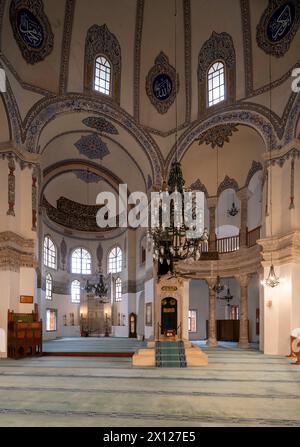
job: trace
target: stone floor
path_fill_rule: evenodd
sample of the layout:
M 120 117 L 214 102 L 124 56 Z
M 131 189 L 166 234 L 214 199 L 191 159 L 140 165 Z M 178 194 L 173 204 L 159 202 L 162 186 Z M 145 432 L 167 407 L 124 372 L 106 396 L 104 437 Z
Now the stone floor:
M 265 356 L 254 349 L 241 350 L 227 344 L 216 348 L 202 347 L 209 355 L 209 365 L 201 368 L 177 369 L 136 369 L 132 367 L 130 359 L 49 357 L 19 360 L 0 360 L 0 426 L 145 426 L 149 427 L 162 426 L 300 426 L 300 367 L 292 365 L 290 359 L 277 356 Z M 115 340 L 116 344 L 128 349 L 128 340 Z

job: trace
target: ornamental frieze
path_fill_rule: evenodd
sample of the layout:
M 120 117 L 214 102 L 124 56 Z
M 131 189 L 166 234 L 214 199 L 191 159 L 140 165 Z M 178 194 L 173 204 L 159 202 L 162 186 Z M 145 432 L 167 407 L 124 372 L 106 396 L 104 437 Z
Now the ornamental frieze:
M 159 113 L 163 114 L 167 112 L 170 107 L 173 103 L 179 90 L 179 79 L 176 75 L 176 69 L 169 64 L 168 58 L 162 51 L 155 60 L 155 65 L 150 70 L 146 79 L 146 92 L 151 102 Z
M 53 207 L 44 196 L 42 204 L 46 211 L 48 218 L 52 221 L 69 229 L 73 230 L 93 232 L 103 232 L 112 230 L 112 227 L 104 228 L 98 227 L 96 219 L 97 212 L 102 207 L 98 205 L 86 205 L 75 202 L 64 197 L 59 198 L 57 201 L 57 208 Z
M 29 64 L 34 64 L 43 60 L 50 54 L 53 48 L 54 37 L 50 23 L 45 13 L 42 0 L 12 0 L 10 7 L 10 20 L 14 36 L 24 58 Z
M 300 21 L 300 4 L 299 0 L 290 0 L 286 1 L 278 0 L 271 0 L 268 6 L 264 12 L 258 25 L 256 37 L 258 46 L 267 54 L 271 54 L 277 57 L 282 57 L 289 49 L 291 43 L 297 32 Z

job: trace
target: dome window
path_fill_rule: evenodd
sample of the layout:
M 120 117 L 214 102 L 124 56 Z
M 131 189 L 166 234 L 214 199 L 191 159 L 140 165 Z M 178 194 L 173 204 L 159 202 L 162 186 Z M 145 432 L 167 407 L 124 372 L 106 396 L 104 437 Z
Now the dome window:
M 111 65 L 108 60 L 108 59 L 103 56 L 100 56 L 96 58 L 95 65 L 94 88 L 96 92 L 97 91 L 101 93 L 106 95 L 110 95 L 111 93 Z
M 208 86 L 208 106 L 210 107 L 225 100 L 225 71 L 224 64 L 219 61 L 214 63 L 209 69 L 207 78 Z

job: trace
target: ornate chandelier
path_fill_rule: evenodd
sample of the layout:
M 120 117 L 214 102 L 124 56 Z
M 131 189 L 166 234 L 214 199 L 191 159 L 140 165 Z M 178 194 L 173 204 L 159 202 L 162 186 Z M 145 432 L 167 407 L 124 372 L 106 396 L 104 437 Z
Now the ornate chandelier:
M 102 273 L 100 273 L 99 278 L 99 282 L 95 284 L 91 284 L 88 279 L 84 290 L 88 293 L 94 293 L 95 296 L 99 298 L 99 301 L 103 303 L 107 303 L 109 302 L 107 281 L 105 281 Z
M 170 195 L 175 192 L 180 193 L 182 199 L 178 201 L 170 201 L 170 224 L 166 227 L 163 221 L 163 204 L 159 204 L 159 225 L 153 228 L 149 228 L 148 233 L 148 237 L 152 238 L 153 250 L 153 259 L 161 264 L 165 263 L 170 267 L 170 271 L 173 271 L 173 264 L 174 262 L 191 258 L 195 260 L 199 260 L 201 255 L 201 247 L 202 237 L 192 238 L 187 237 L 189 229 L 184 222 L 184 181 L 180 162 L 176 160 L 172 163 L 168 181 L 168 189 L 164 184 L 160 193 L 166 192 Z
M 220 300 L 224 300 L 227 301 L 227 305 L 229 305 L 229 302 L 233 299 L 233 295 L 231 295 L 230 290 L 230 289 L 228 286 L 227 289 L 226 295 L 222 296 L 218 296 L 216 297 Z
M 271 153 L 272 149 L 271 138 L 271 133 L 270 131 L 269 148 L 269 159 L 270 181 L 270 235 L 272 239 L 273 237 L 273 191 L 272 170 L 272 158 Z M 280 281 L 279 277 L 276 275 L 273 263 L 273 253 L 271 250 L 271 264 L 268 276 L 265 280 L 265 285 L 273 288 L 279 285 Z M 272 90 L 271 86 L 272 82 L 271 63 L 271 55 L 269 58 L 269 83 L 270 87 L 269 102 L 269 119 L 271 124 L 272 102 Z
M 195 260 L 199 260 L 201 255 L 201 242 L 203 234 L 194 238 L 189 234 L 190 230 L 194 230 L 196 228 L 188 228 L 185 223 L 184 212 L 187 208 L 184 203 L 184 182 L 181 166 L 177 156 L 178 144 L 178 108 L 177 93 L 176 91 L 175 102 L 175 158 L 171 165 L 167 185 L 164 181 L 160 193 L 168 192 L 170 195 L 174 193 L 180 193 L 180 200 L 170 200 L 170 219 L 167 226 L 163 220 L 164 212 L 164 206 L 160 201 L 158 205 L 159 223 L 154 228 L 150 227 L 148 231 L 148 236 L 152 239 L 153 249 L 153 259 L 161 265 L 165 265 L 166 272 L 174 273 L 174 262 L 191 258 Z M 176 80 L 177 78 L 177 6 L 175 0 L 174 29 L 174 38 L 175 43 L 174 48 Z M 190 210 L 195 217 L 194 209 L 192 203 Z
M 272 263 L 270 267 L 269 273 L 267 279 L 266 277 L 265 283 L 266 285 L 273 288 L 279 285 L 280 281 L 279 277 L 276 275 L 273 263 Z

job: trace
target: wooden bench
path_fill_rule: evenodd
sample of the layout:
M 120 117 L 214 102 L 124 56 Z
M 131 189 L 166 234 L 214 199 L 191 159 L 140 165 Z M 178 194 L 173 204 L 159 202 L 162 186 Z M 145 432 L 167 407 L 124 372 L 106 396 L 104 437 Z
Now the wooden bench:
M 30 314 L 20 313 L 16 313 L 13 311 L 8 310 L 8 325 L 7 348 L 8 357 L 15 359 L 23 358 L 29 356 L 42 355 L 42 320 L 38 320 L 38 314 L 37 305 L 35 305 L 35 310 Z

